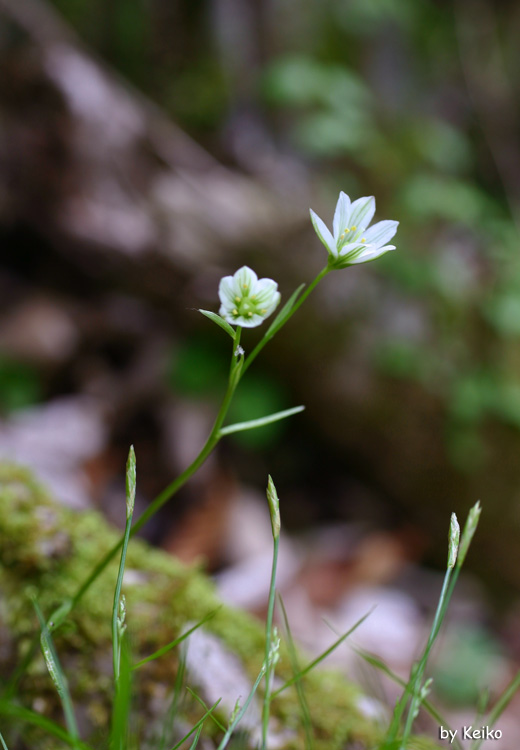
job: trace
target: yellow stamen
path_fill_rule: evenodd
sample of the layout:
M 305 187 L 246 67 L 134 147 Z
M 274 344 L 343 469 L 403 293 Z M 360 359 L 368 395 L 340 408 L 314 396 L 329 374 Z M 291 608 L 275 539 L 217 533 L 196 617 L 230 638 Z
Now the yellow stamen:
M 251 298 L 251 300 L 255 300 L 256 299 L 256 295 L 252 295 Z
M 238 315 L 238 311 L 235 307 L 232 312 L 233 315 Z
M 247 290 L 248 286 L 245 282 L 243 285 L 242 283 L 242 288 L 245 290 Z
M 247 314 L 248 317 L 252 317 L 253 314 L 250 310 Z
M 238 295 L 236 297 L 235 295 L 235 300 L 238 304 L 239 303 L 241 302 L 241 298 Z
M 260 310 L 261 314 L 266 314 L 267 310 L 268 309 L 262 309 Z
M 356 224 L 355 226 L 354 224 L 351 228 L 352 231 L 355 231 L 357 228 Z
M 366 242 L 366 238 L 361 238 L 361 242 L 363 243 Z
M 345 237 L 345 233 L 342 233 L 340 236 L 340 240 L 343 240 Z
M 344 233 L 346 233 L 350 232 L 350 229 L 349 228 L 345 228 Z

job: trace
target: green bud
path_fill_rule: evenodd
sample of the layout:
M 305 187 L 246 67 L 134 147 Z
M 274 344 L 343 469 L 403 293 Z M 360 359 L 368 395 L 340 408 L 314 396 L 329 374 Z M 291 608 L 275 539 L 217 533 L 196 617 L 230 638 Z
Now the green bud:
M 279 501 L 276 489 L 273 481 L 270 475 L 268 477 L 268 483 L 266 492 L 268 501 L 271 519 L 273 538 L 278 538 L 280 533 L 280 525 L 281 527 L 279 508 Z
M 134 508 L 136 489 L 136 458 L 133 446 L 130 446 L 126 468 L 126 516 L 128 521 L 132 516 Z
M 460 527 L 455 513 L 452 513 L 451 517 L 449 533 L 449 538 L 448 561 L 447 565 L 448 569 L 453 569 L 456 563 L 459 546 L 460 532 Z
M 459 568 L 462 566 L 475 532 L 477 528 L 481 511 L 480 502 L 478 501 L 470 510 L 463 530 L 459 547 L 458 561 L 457 564 Z

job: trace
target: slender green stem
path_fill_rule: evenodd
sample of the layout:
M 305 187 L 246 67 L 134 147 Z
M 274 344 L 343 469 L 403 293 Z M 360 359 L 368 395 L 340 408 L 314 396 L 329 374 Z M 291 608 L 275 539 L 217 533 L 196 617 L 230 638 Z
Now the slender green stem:
M 224 750 L 227 746 L 232 735 L 235 729 L 244 716 L 265 673 L 265 665 L 263 665 L 261 670 L 254 683 L 251 690 L 246 699 L 243 706 L 238 710 L 228 726 L 227 730 L 218 747 L 217 750 Z
M 304 291 L 291 310 L 289 314 L 283 323 L 280 328 L 286 324 L 307 298 L 318 284 L 327 274 L 331 269 L 327 266 L 320 272 Z M 274 335 L 275 335 L 274 333 L 269 336 L 264 336 L 258 343 L 249 356 L 245 359 L 241 374 L 241 378 L 255 359 L 269 341 Z
M 242 327 L 238 326 L 235 331 L 228 384 L 226 392 L 210 434 L 200 453 L 190 465 L 171 483 L 157 496 L 132 526 L 130 537 L 137 533 L 158 510 L 184 485 L 206 460 L 222 437 L 220 431 L 230 406 L 236 387 L 247 369 L 267 343 L 272 337 L 264 337 L 245 360 L 239 352 L 239 347 Z M 123 539 L 113 546 L 95 567 L 70 601 L 69 612 L 75 607 L 94 582 L 116 555 L 123 543 Z M 330 269 L 326 266 L 310 284 L 295 304 L 283 325 L 288 321 Z
M 411 700 L 401 742 L 401 750 L 405 750 L 407 740 L 411 732 L 412 726 L 421 702 L 421 685 L 427 662 L 434 642 L 438 634 L 448 606 L 456 581 L 457 576 L 452 576 L 453 570 L 449 567 L 445 575 L 442 588 L 427 644 L 420 661 L 416 666 L 413 674 L 411 677 L 408 690 L 405 692 L 406 698 L 403 703 L 398 718 L 401 716 L 408 700 L 408 692 L 411 696 Z
M 520 687 L 520 670 L 513 678 L 500 697 L 484 723 L 487 727 L 492 728 L 500 717 L 503 712 L 512 699 L 514 695 Z M 484 739 L 483 737 L 472 744 L 471 750 L 479 750 L 479 749 Z
M 267 736 L 270 709 L 272 674 L 274 670 L 274 666 L 269 658 L 272 645 L 272 630 L 276 590 L 275 587 L 279 545 L 279 535 L 275 535 L 274 540 L 273 557 L 266 624 L 265 663 L 266 667 L 265 680 L 265 689 L 262 714 L 262 750 L 266 750 Z
M 230 375 L 226 392 L 210 434 L 200 453 L 190 465 L 154 499 L 133 525 L 130 534 L 130 538 L 134 536 L 161 507 L 184 485 L 206 460 L 220 439 L 220 431 L 228 410 L 240 377 L 240 372 L 243 362 L 242 357 L 236 357 L 235 352 L 240 343 L 241 328 L 237 327 L 232 351 Z M 93 570 L 72 599 L 71 604 L 71 609 L 79 602 L 86 592 L 115 556 L 123 544 L 124 538 L 122 538 L 106 554 Z
M 112 616 L 112 636 L 114 681 L 115 679 L 116 687 L 119 680 L 120 666 L 120 630 L 119 625 L 121 592 L 126 558 L 126 554 L 130 537 L 132 521 L 131 514 L 127 519 L 125 528 L 119 570 L 115 589 Z

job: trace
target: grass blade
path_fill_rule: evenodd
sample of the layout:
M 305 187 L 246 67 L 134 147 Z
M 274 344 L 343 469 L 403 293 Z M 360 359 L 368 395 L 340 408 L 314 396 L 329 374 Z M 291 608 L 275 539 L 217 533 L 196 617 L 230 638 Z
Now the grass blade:
M 165 750 L 166 746 L 166 739 L 168 732 L 173 726 L 177 714 L 182 701 L 183 693 L 183 688 L 186 671 L 186 650 L 182 649 L 179 659 L 172 700 L 164 722 L 161 740 L 159 750 Z
M 273 636 L 273 621 L 276 591 L 275 586 L 279 547 L 280 524 L 279 501 L 275 486 L 270 475 L 268 479 L 267 496 L 270 513 L 273 538 L 273 555 L 265 633 L 265 688 L 262 712 L 262 741 L 261 746 L 262 750 L 266 750 L 271 696 L 272 680 L 277 657 L 270 658 L 271 651 L 274 647 L 277 636 L 275 627 Z
M 207 712 L 208 707 L 201 697 L 197 695 L 191 688 L 187 686 L 186 688 L 187 690 Z M 226 732 L 226 728 L 212 713 L 210 717 L 215 724 L 222 732 Z
M 178 743 L 173 746 L 170 750 L 177 750 L 193 733 L 197 732 L 198 729 L 202 730 L 202 726 L 206 720 L 216 708 L 218 706 L 222 699 L 215 702 L 194 726 Z
M 32 599 L 33 603 L 41 628 L 40 642 L 46 665 L 59 697 L 63 708 L 66 723 L 69 734 L 76 740 L 79 739 L 79 735 L 69 690 L 67 679 L 61 667 L 50 632 L 36 599 Z
M 301 678 L 299 677 L 300 671 L 296 649 L 290 628 L 286 610 L 281 596 L 278 597 L 284 623 L 287 639 L 289 657 L 294 678 L 295 678 L 295 684 L 302 717 L 302 722 L 305 735 L 305 746 L 306 750 L 312 750 L 313 745 L 312 726 L 310 712 Z
M 513 678 L 500 697 L 491 711 L 485 724 L 491 728 L 494 726 L 512 699 L 517 690 L 520 688 L 520 670 Z M 478 750 L 482 744 L 482 740 L 479 740 L 472 744 L 472 750 Z
M 407 683 L 390 669 L 381 659 L 360 649 L 355 650 L 366 662 L 386 675 L 395 683 L 406 689 Z M 436 708 L 432 705 L 430 701 L 426 700 L 423 703 L 423 707 L 438 724 L 451 729 L 449 723 Z M 454 743 L 459 750 L 463 750 L 463 746 L 455 735 Z
M 77 738 L 71 736 L 69 732 L 55 722 L 30 709 L 14 704 L 12 701 L 0 700 L 0 714 L 37 727 L 60 740 L 76 750 L 93 750 L 90 746 Z
M 228 435 L 237 432 L 258 428 L 294 415 L 304 410 L 306 406 L 300 405 L 301 406 L 294 407 L 259 418 L 226 426 L 220 429 L 219 434 L 221 436 Z
M 130 446 L 126 469 L 126 523 L 114 596 L 112 612 L 112 631 L 113 665 L 114 678 L 116 685 L 116 691 L 119 679 L 120 667 L 120 655 L 121 647 L 120 642 L 126 626 L 124 622 L 125 618 L 125 607 L 121 592 L 127 551 L 130 538 L 136 489 L 136 459 L 133 446 Z
M 220 606 L 206 615 L 202 620 L 173 641 L 157 650 L 157 651 L 133 665 L 132 669 L 135 670 L 147 663 L 162 656 L 185 640 L 188 636 L 215 616 L 220 609 Z
M 246 700 L 243 706 L 234 711 L 234 715 L 223 738 L 218 746 L 217 750 L 224 750 L 227 746 L 232 735 L 248 708 L 256 692 L 261 681 L 265 674 L 267 665 L 264 663 Z
M 271 339 L 283 325 L 290 314 L 299 295 L 305 286 L 305 284 L 301 284 L 292 294 L 275 318 L 268 329 L 264 336 L 264 339 Z
M 191 745 L 189 750 L 195 750 L 201 735 L 203 727 L 202 723 L 197 731 L 196 735 L 192 744 Z
M 347 632 L 342 635 L 328 648 L 312 661 L 297 674 L 290 679 L 274 692 L 272 697 L 274 698 L 287 688 L 292 685 L 315 667 L 328 656 L 356 630 L 367 618 L 372 612 L 375 607 L 373 607 L 352 626 Z
M 130 656 L 127 636 L 124 633 L 120 642 L 120 652 L 119 673 L 112 711 L 111 740 L 110 745 L 111 750 L 124 750 L 128 745 L 128 732 L 131 703 L 131 673 Z

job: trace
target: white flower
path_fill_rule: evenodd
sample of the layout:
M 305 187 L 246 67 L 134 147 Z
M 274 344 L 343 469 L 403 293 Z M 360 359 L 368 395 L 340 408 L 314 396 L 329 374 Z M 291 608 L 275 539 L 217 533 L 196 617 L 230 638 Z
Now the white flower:
M 314 211 L 310 210 L 311 218 L 315 231 L 329 252 L 329 267 L 334 268 L 341 268 L 374 260 L 389 251 L 395 249 L 395 246 L 386 244 L 396 233 L 399 222 L 387 220 L 379 222 L 368 228 L 375 212 L 375 197 L 363 197 L 351 203 L 350 199 L 345 193 L 341 191 L 336 208 L 333 223 L 333 236 L 322 220 L 316 215 Z
M 278 286 L 271 278 L 259 279 L 254 271 L 247 266 L 243 266 L 232 276 L 227 276 L 221 279 L 219 287 L 219 295 L 221 303 L 219 314 L 230 324 L 251 328 L 260 325 L 274 310 L 280 302 L 280 294 L 277 290 Z

